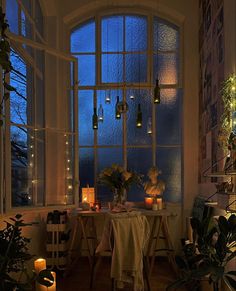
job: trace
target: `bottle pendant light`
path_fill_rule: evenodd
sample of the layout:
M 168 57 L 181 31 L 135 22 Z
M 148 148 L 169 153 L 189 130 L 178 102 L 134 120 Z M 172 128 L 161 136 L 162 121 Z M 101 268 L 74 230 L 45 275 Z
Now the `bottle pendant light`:
M 117 101 L 115 107 L 115 115 L 116 119 L 120 119 L 121 118 L 121 114 L 119 110 L 119 96 L 117 96 Z
M 93 129 L 96 130 L 98 129 L 98 120 L 97 111 L 96 107 L 94 107 L 94 111 L 92 121 Z
M 152 134 L 152 119 L 153 118 L 149 117 L 147 125 L 147 134 Z
M 156 82 L 156 84 L 154 90 L 154 103 L 156 104 L 160 104 L 160 100 L 161 102 L 160 97 L 161 97 L 160 94 L 160 90 L 159 81 L 157 77 Z
M 99 108 L 98 109 L 98 120 L 99 122 L 103 122 L 104 118 L 104 113 L 102 105 L 100 104 Z
M 138 107 L 138 109 L 136 122 L 136 126 L 137 128 L 141 128 L 142 126 L 142 116 L 141 105 L 139 102 Z
M 110 104 L 111 101 L 110 90 L 108 90 L 106 91 L 105 102 L 106 104 Z

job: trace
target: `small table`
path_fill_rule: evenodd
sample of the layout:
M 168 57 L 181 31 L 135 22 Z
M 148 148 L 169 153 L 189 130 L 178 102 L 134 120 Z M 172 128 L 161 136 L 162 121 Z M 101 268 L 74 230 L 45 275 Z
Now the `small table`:
M 139 211 L 149 219 L 151 232 L 149 242 L 147 248 L 146 255 L 148 258 L 149 276 L 151 275 L 154 264 L 155 258 L 156 253 L 160 251 L 166 251 L 170 263 L 176 272 L 176 266 L 174 256 L 174 250 L 173 245 L 169 231 L 168 222 L 168 217 L 171 215 L 170 212 L 164 209 L 155 211 L 137 208 L 135 210 Z M 69 250 L 69 254 L 70 264 L 69 268 L 78 260 L 81 249 L 82 240 L 84 240 L 86 248 L 88 260 L 91 267 L 92 267 L 92 260 L 94 252 L 98 244 L 96 225 L 95 224 L 95 219 L 99 217 L 103 217 L 105 221 L 106 215 L 111 211 L 107 209 L 103 209 L 97 212 L 95 211 L 78 211 L 75 225 L 73 233 Z M 80 229 L 82 234 L 80 238 L 79 251 L 77 255 L 72 262 L 72 252 L 75 245 L 76 237 L 78 237 Z M 165 243 L 166 248 L 157 249 L 158 242 L 162 239 Z M 90 223 L 90 233 L 87 232 L 87 227 Z M 91 246 L 90 240 L 92 243 L 92 249 Z

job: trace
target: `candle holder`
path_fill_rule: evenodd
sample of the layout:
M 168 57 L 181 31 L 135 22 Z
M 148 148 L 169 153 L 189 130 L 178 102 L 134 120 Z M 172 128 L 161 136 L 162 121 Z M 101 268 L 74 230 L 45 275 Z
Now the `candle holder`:
M 145 202 L 145 208 L 151 210 L 152 209 L 153 201 L 153 197 L 149 196 L 147 196 L 144 198 Z

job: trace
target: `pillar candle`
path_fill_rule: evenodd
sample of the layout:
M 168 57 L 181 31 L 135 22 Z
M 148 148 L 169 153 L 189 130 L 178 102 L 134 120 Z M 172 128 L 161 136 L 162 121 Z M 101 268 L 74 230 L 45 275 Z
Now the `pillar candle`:
M 56 273 L 55 272 L 51 272 L 52 276 L 53 274 L 54 281 L 53 285 L 47 288 L 48 291 L 56 291 Z
M 154 198 L 149 197 L 145 197 L 145 205 L 147 209 L 152 209 L 153 199 Z
M 42 258 L 40 258 L 34 261 L 34 266 L 36 274 L 38 275 L 40 271 L 44 270 L 45 268 L 46 270 L 46 260 Z
M 162 210 L 163 208 L 162 198 L 157 198 L 157 200 L 158 210 Z

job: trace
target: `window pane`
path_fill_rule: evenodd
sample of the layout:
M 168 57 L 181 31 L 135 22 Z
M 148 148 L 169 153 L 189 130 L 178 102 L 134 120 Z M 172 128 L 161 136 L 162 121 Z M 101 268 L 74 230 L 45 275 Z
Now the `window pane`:
M 146 17 L 138 16 L 126 16 L 125 19 L 125 25 L 126 33 L 125 38 L 126 36 L 125 50 L 128 51 L 142 51 L 147 50 L 147 19 Z
M 147 133 L 147 128 L 148 120 L 151 116 L 152 112 L 152 99 L 149 90 L 133 90 L 131 91 L 127 91 L 127 102 L 129 106 L 129 109 L 127 115 L 127 143 L 130 145 L 138 145 L 151 144 L 152 140 L 152 135 Z M 142 118 L 142 127 L 137 129 L 136 125 L 138 105 L 139 103 L 141 104 Z M 129 97 L 132 93 L 135 97 L 135 99 L 130 99 Z
M 102 57 L 102 82 L 105 83 L 118 83 L 123 82 L 123 56 L 119 54 L 113 54 L 107 55 L 109 54 L 103 54 Z
M 123 16 L 114 16 L 110 17 L 104 17 L 102 20 L 102 48 L 102 52 L 118 52 L 123 51 Z
M 119 97 L 120 102 L 122 99 L 122 92 L 120 89 L 119 91 L 115 90 L 110 90 L 110 96 L 111 100 L 110 104 L 106 104 L 105 101 L 106 92 L 102 90 L 101 91 L 97 91 L 97 108 L 99 108 L 100 104 L 102 105 L 104 114 L 104 120 L 103 122 L 99 122 L 98 129 L 98 145 L 121 145 L 123 141 L 122 130 L 122 119 L 116 119 L 115 116 L 115 110 L 116 100 L 117 102 L 116 96 L 120 96 Z
M 79 151 L 79 174 L 80 184 L 80 188 L 85 187 L 89 184 L 89 186 L 94 187 L 94 149 L 92 148 L 80 148 Z
M 122 166 L 123 164 L 123 153 L 122 148 L 99 148 L 98 151 L 98 175 L 104 168 L 109 167 L 113 164 L 118 164 Z M 111 192 L 107 187 L 103 187 L 99 185 L 98 188 L 98 194 L 97 196 L 99 200 L 104 201 L 111 201 L 113 200 L 113 196 Z
M 16 0 L 7 0 L 6 3 L 6 19 L 8 20 L 9 28 L 12 33 L 18 34 L 18 5 Z
M 78 72 L 79 84 L 80 86 L 87 85 L 95 85 L 95 56 L 93 55 L 83 55 L 78 57 Z
M 127 55 L 126 56 L 126 67 L 125 65 L 126 71 L 126 82 L 132 83 L 137 82 L 135 83 L 143 82 L 147 82 L 147 55 L 141 54 L 129 54 Z
M 12 71 L 10 75 L 10 83 L 13 87 L 17 89 L 17 91 L 12 91 L 10 95 L 10 106 L 11 122 L 22 124 L 30 124 L 32 121 L 32 92 L 32 86 L 30 87 L 27 85 L 30 83 L 32 72 L 26 65 L 22 58 L 17 54 L 13 51 L 10 56 L 11 63 L 14 64 L 14 69 L 19 72 Z
M 34 168 L 35 163 L 34 150 L 33 145 L 34 147 L 34 137 L 32 132 L 26 128 L 12 126 L 10 130 L 11 150 L 11 167 L 12 175 L 11 179 L 12 195 L 12 206 L 27 206 L 32 204 L 33 186 L 33 178 L 35 167 Z
M 177 54 L 160 54 L 158 55 L 154 55 L 154 66 L 153 68 L 154 72 L 153 79 L 155 80 L 158 75 L 159 80 L 161 84 L 176 84 L 178 83 L 179 65 L 179 60 Z
M 149 171 L 148 170 L 152 165 L 152 149 L 150 148 L 129 148 L 127 151 L 128 170 L 134 171 L 140 174 L 147 175 L 145 174 Z M 139 187 L 135 185 L 133 185 L 128 193 L 128 200 L 131 201 L 144 201 L 144 197 L 145 193 L 143 187 Z M 142 160 L 140 160 L 140 157 L 142 157 Z
M 40 79 L 41 78 L 36 77 L 36 85 L 35 89 L 36 93 L 36 100 L 35 98 L 36 105 L 35 116 L 34 116 L 36 128 L 43 128 L 45 123 L 44 122 L 44 109 L 45 105 L 44 100 L 44 80 Z
M 79 144 L 82 145 L 93 145 L 94 143 L 94 131 L 92 127 L 92 120 L 94 103 L 93 102 L 93 91 L 91 90 L 80 90 L 79 93 L 78 109 L 79 115 L 78 121 L 79 123 L 78 127 L 79 129 Z
M 181 144 L 181 131 L 182 127 L 181 126 L 182 104 L 182 95 L 180 90 L 170 89 L 161 90 L 161 104 L 157 108 L 156 115 L 157 137 L 157 144 Z
M 21 34 L 26 37 L 31 39 L 32 37 L 32 25 L 28 18 L 26 16 L 22 9 L 21 12 Z M 25 46 L 24 44 L 23 46 Z
M 163 194 L 164 200 L 170 202 L 176 203 L 180 203 L 182 198 L 181 177 L 181 148 L 159 148 L 161 147 L 157 148 L 157 165 L 158 167 L 162 172 L 161 176 L 160 174 L 160 179 L 164 181 L 166 185 L 166 189 Z
M 26 9 L 31 16 L 32 9 L 31 2 L 31 0 L 21 0 L 24 7 Z
M 94 20 L 91 21 L 86 23 L 75 29 L 71 34 L 71 52 L 95 52 L 95 24 Z
M 31 143 L 30 148 L 31 150 L 31 145 L 33 145 L 35 157 L 35 170 L 37 166 L 37 171 L 35 171 L 35 183 L 33 184 L 35 188 L 35 193 L 37 193 L 37 197 L 36 204 L 39 205 L 43 205 L 44 201 L 45 189 L 45 131 L 43 130 L 39 130 L 34 133 L 34 138 Z
M 167 23 L 157 18 L 154 19 L 153 30 L 153 48 L 156 52 L 156 50 L 168 51 L 173 50 L 177 50 L 179 47 L 179 37 L 178 28 L 175 26 L 169 23 Z

